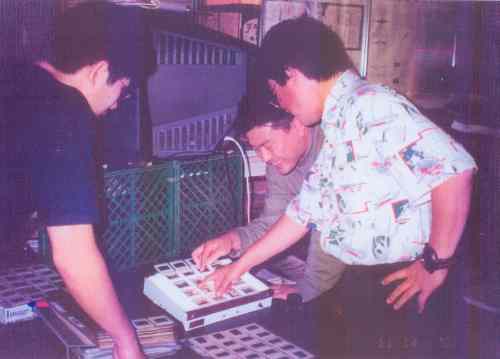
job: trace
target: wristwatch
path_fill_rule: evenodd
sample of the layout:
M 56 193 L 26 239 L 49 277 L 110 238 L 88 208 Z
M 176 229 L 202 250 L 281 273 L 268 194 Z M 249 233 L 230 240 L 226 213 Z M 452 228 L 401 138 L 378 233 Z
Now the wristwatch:
M 450 266 L 454 264 L 455 260 L 455 255 L 448 258 L 439 258 L 435 250 L 431 247 L 429 243 L 426 243 L 422 254 L 420 257 L 424 267 L 430 274 L 437 270 L 449 268 Z

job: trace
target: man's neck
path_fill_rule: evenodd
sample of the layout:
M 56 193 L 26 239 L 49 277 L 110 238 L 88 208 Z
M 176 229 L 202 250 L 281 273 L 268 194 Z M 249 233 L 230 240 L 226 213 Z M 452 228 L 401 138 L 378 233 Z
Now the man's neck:
M 35 64 L 47 71 L 55 80 L 65 85 L 73 88 L 80 92 L 87 101 L 92 108 L 90 98 L 88 82 L 90 67 L 88 66 L 84 67 L 78 70 L 74 73 L 66 73 L 58 69 L 48 62 L 42 61 Z
M 44 61 L 42 61 L 35 64 L 47 71 L 55 80 L 65 85 L 78 89 L 78 73 L 72 74 L 68 74 L 61 71 L 56 68 L 51 64 Z
M 320 96 L 323 104 L 325 104 L 327 98 L 340 77 L 343 75 L 344 71 L 334 74 L 333 76 L 326 80 L 322 81 L 319 82 L 320 90 Z

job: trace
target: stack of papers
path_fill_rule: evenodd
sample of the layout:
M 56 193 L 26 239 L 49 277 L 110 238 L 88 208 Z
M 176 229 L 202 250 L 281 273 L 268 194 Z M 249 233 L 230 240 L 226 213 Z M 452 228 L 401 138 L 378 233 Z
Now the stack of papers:
M 55 292 L 47 299 L 48 308 L 39 310 L 48 326 L 53 330 L 66 346 L 71 347 L 75 358 L 112 358 L 113 339 L 81 309 L 71 296 L 64 292 Z M 145 353 L 152 358 L 177 351 L 179 347 L 176 338 L 174 321 L 168 315 L 160 315 L 134 319 L 131 321 L 136 330 L 139 341 Z

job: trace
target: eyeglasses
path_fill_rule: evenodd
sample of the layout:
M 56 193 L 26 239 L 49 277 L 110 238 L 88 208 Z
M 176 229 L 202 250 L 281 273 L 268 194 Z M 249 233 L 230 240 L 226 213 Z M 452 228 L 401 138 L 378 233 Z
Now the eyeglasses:
M 269 105 L 270 105 L 276 108 L 277 109 L 283 110 L 282 109 L 277 103 L 273 101 L 269 101 Z

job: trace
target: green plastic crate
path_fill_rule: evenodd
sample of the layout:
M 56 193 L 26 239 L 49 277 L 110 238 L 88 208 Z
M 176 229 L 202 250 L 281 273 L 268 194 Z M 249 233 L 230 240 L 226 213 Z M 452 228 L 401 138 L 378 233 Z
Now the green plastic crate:
M 119 271 L 133 268 L 139 265 L 188 256 L 198 244 L 243 223 L 243 169 L 241 157 L 237 155 L 213 155 L 209 157 L 187 160 L 173 160 L 149 167 L 129 169 L 104 173 L 104 204 L 107 222 L 99 237 L 102 250 L 110 267 Z M 46 235 L 42 238 L 41 252 L 47 258 L 51 255 Z

